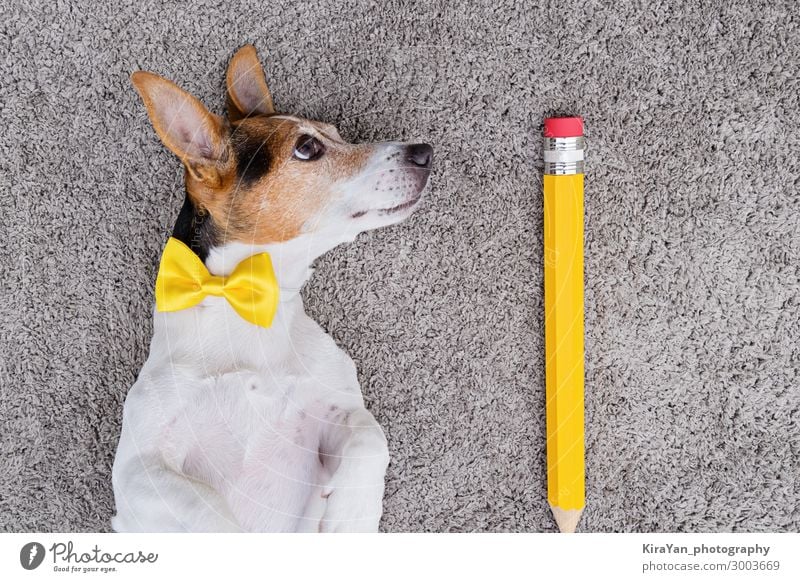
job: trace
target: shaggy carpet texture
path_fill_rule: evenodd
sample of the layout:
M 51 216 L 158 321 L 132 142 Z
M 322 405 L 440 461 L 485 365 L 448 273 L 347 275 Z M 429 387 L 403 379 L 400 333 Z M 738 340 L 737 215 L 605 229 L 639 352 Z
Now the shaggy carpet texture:
M 800 16 L 794 1 L 579 2 L 565 7 L 540 1 L 340 0 L 335 2 L 239 0 L 80 2 L 13 0 L 0 8 L 0 358 L 0 530 L 107 531 L 114 506 L 110 478 L 124 399 L 148 353 L 156 265 L 183 198 L 180 163 L 159 143 L 128 77 L 136 69 L 152 70 L 179 83 L 220 114 L 224 109 L 224 70 L 235 49 L 251 41 L 259 50 L 279 110 L 336 123 L 349 141 L 425 140 L 437 147 L 432 186 L 421 209 L 403 225 L 366 234 L 323 257 L 304 293 L 308 311 L 356 361 L 367 405 L 387 432 L 391 452 L 382 529 L 386 531 L 555 531 L 546 498 L 545 459 L 541 121 L 548 114 L 582 114 L 586 119 L 588 154 L 586 190 L 586 409 L 587 507 L 578 531 L 798 531 L 800 527 L 800 318 L 800 115 Z

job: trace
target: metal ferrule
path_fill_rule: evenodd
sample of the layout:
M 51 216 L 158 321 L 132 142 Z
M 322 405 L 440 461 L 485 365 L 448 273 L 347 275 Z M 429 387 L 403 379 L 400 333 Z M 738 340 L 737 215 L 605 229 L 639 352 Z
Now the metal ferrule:
M 544 138 L 544 173 L 551 175 L 563 175 L 580 174 L 584 173 L 584 148 L 585 142 L 583 137 L 574 137 L 562 138 Z

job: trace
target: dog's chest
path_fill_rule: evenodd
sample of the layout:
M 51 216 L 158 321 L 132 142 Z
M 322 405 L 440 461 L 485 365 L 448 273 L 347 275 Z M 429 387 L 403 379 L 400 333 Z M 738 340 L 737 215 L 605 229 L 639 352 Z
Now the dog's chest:
M 274 327 L 265 332 L 236 318 L 180 317 L 185 313 L 171 314 L 166 326 L 156 325 L 150 356 L 126 403 L 126 414 L 134 424 L 142 423 L 151 427 L 146 432 L 158 437 L 161 442 L 180 442 L 182 435 L 203 435 L 203 443 L 225 448 L 259 441 L 261 446 L 269 446 L 270 441 L 294 441 L 317 438 L 318 425 L 337 410 L 356 407 L 363 404 L 353 362 L 320 327 L 301 311 L 290 318 L 276 320 Z

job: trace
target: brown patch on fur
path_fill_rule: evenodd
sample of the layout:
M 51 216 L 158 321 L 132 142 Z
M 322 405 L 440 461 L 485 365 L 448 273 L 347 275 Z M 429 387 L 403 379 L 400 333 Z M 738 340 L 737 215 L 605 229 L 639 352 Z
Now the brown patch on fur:
M 371 152 L 370 146 L 346 144 L 338 141 L 338 134 L 331 140 L 329 125 L 304 120 L 298 121 L 257 115 L 232 124 L 229 142 L 230 161 L 221 173 L 219 187 L 210 187 L 207 181 L 193 179 L 191 172 L 187 172 L 187 190 L 195 203 L 211 214 L 221 243 L 236 241 L 252 244 L 262 244 L 287 241 L 300 235 L 304 230 L 313 230 L 314 219 L 334 198 L 336 184 L 352 177 L 362 170 Z M 244 180 L 236 170 L 243 143 L 249 144 L 247 151 L 251 152 L 253 143 L 261 144 L 266 151 L 269 167 L 262 177 L 252 181 Z M 292 154 L 298 138 L 303 134 L 300 124 L 315 128 L 326 147 L 325 154 L 318 160 L 307 162 L 296 160 Z

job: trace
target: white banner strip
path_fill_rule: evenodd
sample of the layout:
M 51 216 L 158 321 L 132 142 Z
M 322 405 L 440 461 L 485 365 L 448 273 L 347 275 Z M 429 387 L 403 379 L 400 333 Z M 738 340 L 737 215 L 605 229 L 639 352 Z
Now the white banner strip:
M 513 580 L 722 580 L 794 581 L 800 579 L 800 534 L 376 534 L 372 535 L 184 534 L 1 534 L 0 539 L 0 579 L 9 581 L 28 580 L 110 580 L 118 581 L 195 580 L 366 581 L 408 579 L 423 581 L 478 580 L 502 581 Z

